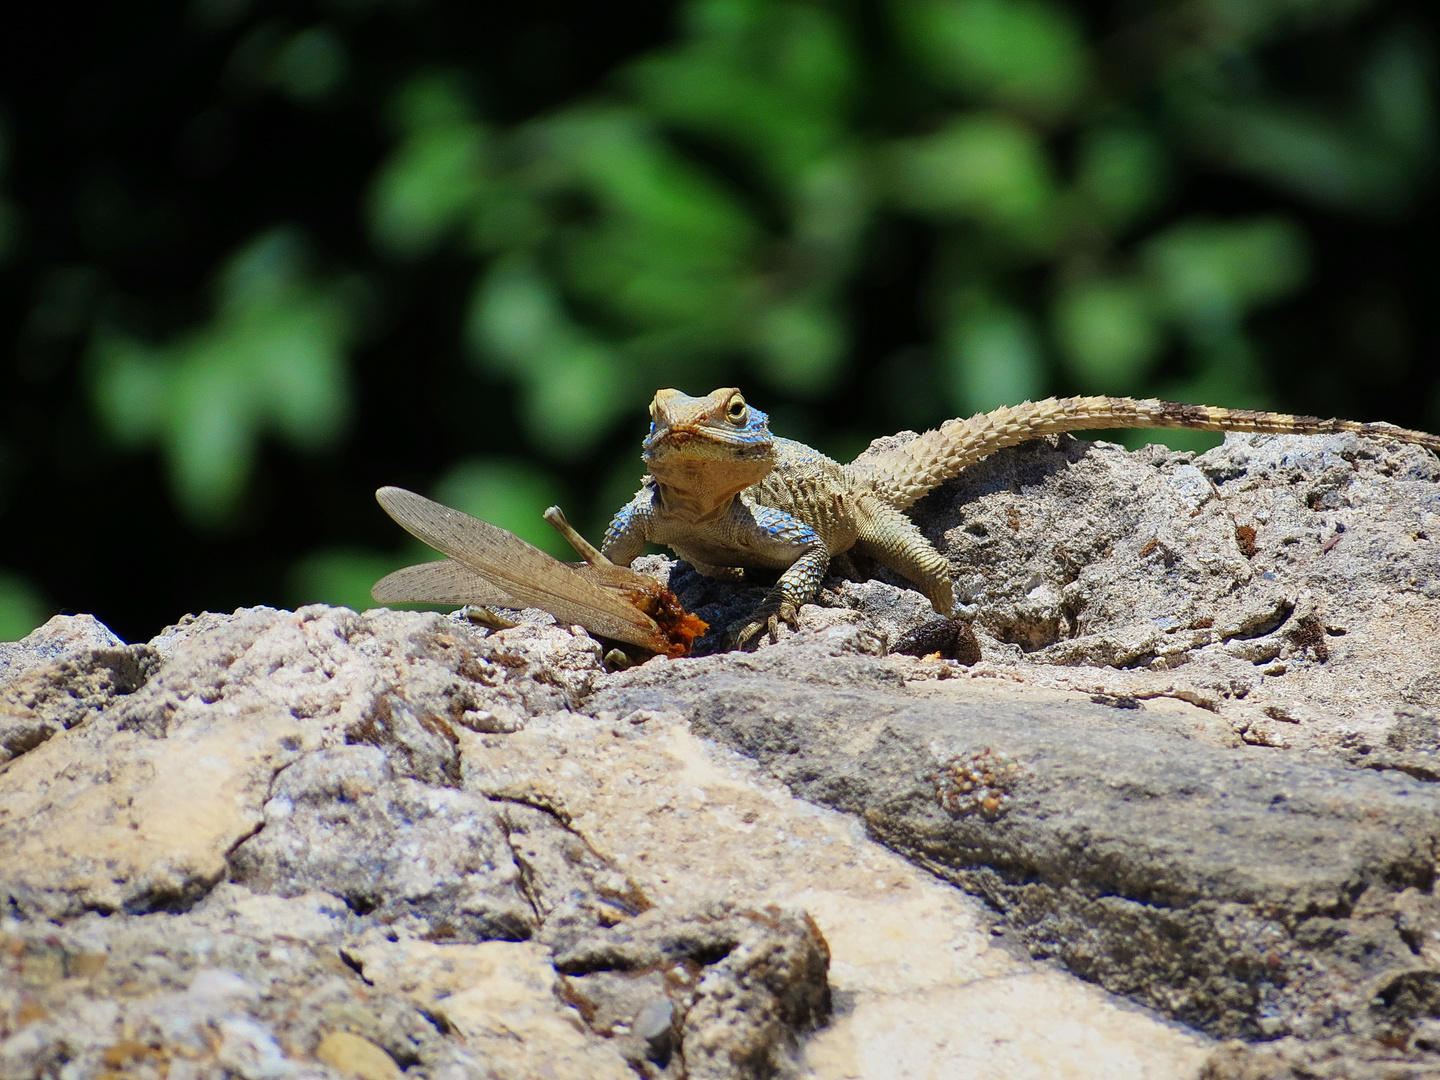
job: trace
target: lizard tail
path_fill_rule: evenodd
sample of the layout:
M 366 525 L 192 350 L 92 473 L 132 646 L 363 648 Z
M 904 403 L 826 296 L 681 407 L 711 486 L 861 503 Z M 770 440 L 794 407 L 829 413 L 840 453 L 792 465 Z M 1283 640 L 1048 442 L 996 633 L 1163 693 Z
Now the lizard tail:
M 855 464 L 887 502 L 902 510 L 965 468 L 1004 448 L 1046 435 L 1082 430 L 1128 428 L 1183 428 L 1204 430 L 1302 434 L 1349 432 L 1417 444 L 1440 454 L 1440 436 L 1389 425 L 1167 402 L 1154 399 L 1094 396 L 1044 399 L 948 422 L 901 446 L 859 459 Z

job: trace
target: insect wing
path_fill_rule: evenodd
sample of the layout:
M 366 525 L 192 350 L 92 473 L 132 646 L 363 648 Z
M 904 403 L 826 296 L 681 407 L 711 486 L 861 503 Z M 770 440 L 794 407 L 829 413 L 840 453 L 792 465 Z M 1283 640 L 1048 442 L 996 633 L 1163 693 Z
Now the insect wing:
M 598 634 L 663 652 L 666 646 L 653 620 L 629 603 L 586 580 L 573 569 L 507 531 L 401 488 L 384 486 L 375 493 L 381 506 L 396 522 L 419 539 L 478 573 L 524 605 L 546 610 L 564 623 L 577 623 Z
M 453 559 L 437 561 L 409 566 L 395 571 L 378 581 L 371 590 L 372 597 L 380 604 L 415 603 L 470 605 L 515 608 L 526 606 L 480 574 Z

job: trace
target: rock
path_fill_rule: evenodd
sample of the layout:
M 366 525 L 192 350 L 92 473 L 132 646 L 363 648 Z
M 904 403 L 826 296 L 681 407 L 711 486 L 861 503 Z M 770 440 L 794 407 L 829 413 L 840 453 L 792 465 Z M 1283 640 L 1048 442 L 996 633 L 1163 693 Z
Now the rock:
M 462 736 L 467 786 L 566 807 L 572 827 L 613 860 L 660 909 L 690 913 L 724 896 L 763 911 L 769 905 L 803 909 L 818 927 L 830 954 L 831 1019 L 803 1040 L 806 1076 L 875 1078 L 963 1075 L 1054 1076 L 1052 1061 L 1067 1061 L 1074 1077 L 1193 1077 L 1205 1052 L 1205 1041 L 1109 1001 L 1105 994 L 1047 967 L 1016 958 L 977 903 L 867 839 L 846 817 L 794 800 L 746 759 L 700 740 L 674 711 L 644 710 L 621 714 L 601 710 L 595 717 L 560 713 L 540 718 L 506 739 Z M 976 1009 L 986 1013 L 986 1024 L 973 1025 Z M 656 1000 L 635 998 L 638 1011 Z
M 598 1080 L 631 1080 L 634 1075 L 614 1048 L 593 1035 L 576 1010 L 562 1003 L 563 987 L 553 965 L 550 951 L 537 943 L 496 941 L 470 945 L 441 945 L 410 939 L 393 940 L 372 938 L 346 951 L 346 959 L 379 991 L 404 998 L 440 1025 L 463 1050 L 455 1062 L 473 1067 L 481 1062 L 498 1076 L 519 1078 L 538 1073 L 543 1062 L 556 1077 L 594 1077 Z
M 762 911 L 736 910 L 733 906 L 713 903 L 691 913 L 654 910 L 576 943 L 556 956 L 556 968 L 567 977 L 567 995 L 595 1029 L 625 1036 L 622 1052 L 636 1069 L 664 1076 L 701 1078 L 768 1077 L 788 1069 L 797 1047 L 796 1033 L 816 1026 L 829 1015 L 828 948 L 813 921 L 803 912 L 786 912 L 772 906 Z M 683 1044 L 683 1063 L 673 1052 Z
M 58 732 L 73 727 L 110 705 L 117 697 L 134 693 L 156 667 L 157 655 L 149 646 L 128 646 L 91 616 L 55 616 L 20 643 L 0 643 L 0 765 L 34 748 Z
M 1226 720 L 1231 742 L 1267 743 L 1265 736 L 1245 737 L 1254 724 L 1300 748 L 1379 743 L 1397 711 L 1434 710 L 1440 700 L 1440 642 L 1432 632 L 1440 586 L 1440 464 L 1427 450 L 1350 436 L 1230 435 L 1222 446 L 1198 457 L 1152 446 L 1136 453 L 1068 438 L 1034 442 L 986 460 L 916 504 L 915 518 L 946 550 L 957 571 L 957 593 L 974 603 L 976 630 L 995 643 L 986 654 L 1031 668 L 1030 678 L 1056 687 L 1190 701 Z M 1312 720 L 1278 731 L 1273 714 L 1303 704 Z
M 1376 983 L 1409 971 L 1416 964 L 1394 900 L 1406 887 L 1429 890 L 1440 840 L 1440 793 L 1415 782 L 1328 763 L 1292 760 L 1280 770 L 1265 750 L 1210 747 L 1156 721 L 1149 730 L 1093 703 L 1001 701 L 958 684 L 944 701 L 883 692 L 856 689 L 881 662 L 802 648 L 627 672 L 595 700 L 599 709 L 682 708 L 698 733 L 721 740 L 755 759 L 798 794 L 859 816 L 872 834 L 926 867 L 986 897 L 1006 915 L 1035 955 L 1058 955 L 1071 970 L 1217 1034 L 1253 1036 L 1360 1023 L 1369 1013 Z M 1429 896 L 1424 896 L 1424 925 L 1434 917 Z
M 917 520 L 950 555 L 967 602 L 960 634 L 902 582 L 854 558 L 773 647 L 606 671 L 603 644 L 530 612 L 498 632 L 440 615 L 316 608 L 188 617 L 144 645 L 125 645 L 88 616 L 56 620 L 0 655 L 0 1076 L 87 1075 L 710 1077 L 1128 1077 L 1428 1076 L 1440 1067 L 1440 910 L 1435 897 L 1439 775 L 1440 467 L 1428 453 L 1341 436 L 1300 440 L 1256 435 L 1197 457 L 1052 439 L 999 454 L 916 505 Z M 716 627 L 740 617 L 766 587 L 715 582 L 653 555 L 645 563 Z
M 1315 1041 L 1304 1041 L 1292 1037 L 1252 1046 L 1237 1041 L 1225 1043 L 1207 1062 L 1199 1080 L 1431 1080 L 1440 1075 L 1440 1068 L 1415 1059 L 1413 1055 L 1398 1050 L 1380 1057 L 1373 1045 L 1360 1038 L 1344 1035 Z M 1434 1020 L 1421 1025 L 1429 1038 L 1434 1039 Z
M 28 671 L 95 649 L 116 649 L 125 647 L 125 643 L 102 623 L 90 615 L 63 616 L 56 615 L 20 642 L 0 642 L 0 685 L 13 681 Z
M 416 1011 L 373 999 L 340 957 L 338 944 L 361 929 L 356 919 L 338 899 L 317 894 L 290 900 L 256 895 L 239 887 L 222 883 L 189 912 L 128 917 L 85 914 L 62 926 L 10 921 L 0 942 L 0 1003 L 27 1002 L 30 1021 L 0 1044 L 0 1075 L 8 1077 L 48 1075 L 62 1063 L 76 1075 L 99 1075 L 107 1069 L 164 1074 L 335 1076 L 312 1057 L 323 1040 L 337 1030 L 347 1030 L 384 1049 L 396 1061 L 410 1061 L 442 1041 L 431 1025 Z
M 496 808 L 484 797 L 395 775 L 383 752 L 375 747 L 354 745 L 320 749 L 288 766 L 276 776 L 259 831 L 236 847 L 229 858 L 230 877 L 256 891 L 290 897 L 324 891 L 340 897 L 358 914 L 374 916 L 388 925 L 402 924 L 427 940 L 527 940 L 539 925 Z
M 320 1062 L 330 1066 L 342 1075 L 357 1080 L 397 1080 L 402 1074 L 395 1062 L 384 1050 L 363 1037 L 342 1031 L 335 1031 L 324 1037 L 316 1049 L 315 1056 Z

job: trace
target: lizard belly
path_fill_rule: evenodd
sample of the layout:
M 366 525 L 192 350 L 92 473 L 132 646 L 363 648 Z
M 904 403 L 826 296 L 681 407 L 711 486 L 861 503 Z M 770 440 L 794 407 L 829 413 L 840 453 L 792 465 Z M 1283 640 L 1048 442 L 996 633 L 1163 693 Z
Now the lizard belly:
M 787 569 L 808 552 L 824 546 L 821 537 L 804 521 L 752 499 L 748 492 L 733 501 L 724 515 L 703 524 L 670 520 L 661 514 L 651 535 L 652 540 L 670 547 L 687 560 L 718 567 L 743 567 Z
M 662 541 L 686 561 L 720 567 L 735 567 L 785 569 L 794 563 L 805 550 L 799 546 L 786 551 L 767 544 L 763 549 L 736 543 L 710 542 L 690 536 L 682 540 Z

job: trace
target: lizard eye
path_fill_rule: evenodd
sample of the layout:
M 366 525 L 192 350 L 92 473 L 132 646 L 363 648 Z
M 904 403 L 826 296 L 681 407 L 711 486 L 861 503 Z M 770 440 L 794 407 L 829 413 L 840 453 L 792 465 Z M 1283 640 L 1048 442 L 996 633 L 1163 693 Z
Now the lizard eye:
M 737 394 L 727 404 L 725 416 L 729 422 L 737 426 L 742 426 L 745 422 L 748 415 L 748 408 L 742 396 Z

